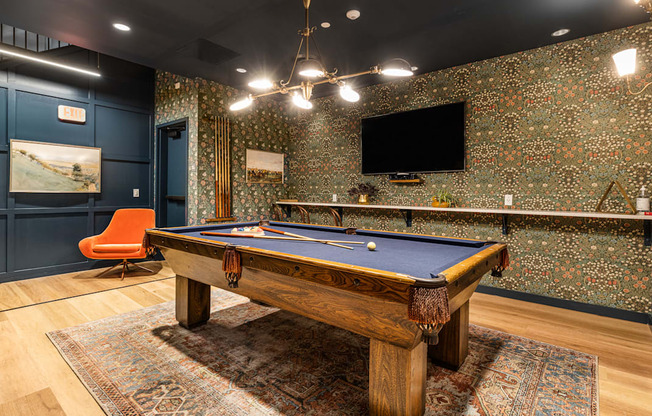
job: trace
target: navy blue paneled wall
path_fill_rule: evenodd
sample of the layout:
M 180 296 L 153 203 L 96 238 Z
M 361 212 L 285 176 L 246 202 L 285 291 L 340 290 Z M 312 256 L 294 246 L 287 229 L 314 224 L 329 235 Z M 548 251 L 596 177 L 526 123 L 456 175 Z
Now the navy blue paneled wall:
M 80 239 L 101 232 L 108 224 L 115 210 L 126 207 L 153 207 L 153 129 L 154 69 L 101 55 L 100 64 L 101 78 L 97 79 L 35 64 L 27 64 L 17 60 L 0 62 L 0 282 L 27 278 L 90 268 L 97 263 L 87 260 L 79 251 L 77 245 Z M 96 147 L 102 148 L 102 175 L 101 194 L 34 194 L 9 192 L 9 139 L 28 140 Z M 86 109 L 87 121 L 82 125 L 60 122 L 57 117 L 57 107 L 62 104 Z M 97 61 L 96 53 L 73 47 L 61 58 L 83 66 L 94 66 Z M 141 192 L 138 198 L 132 197 L 135 187 Z

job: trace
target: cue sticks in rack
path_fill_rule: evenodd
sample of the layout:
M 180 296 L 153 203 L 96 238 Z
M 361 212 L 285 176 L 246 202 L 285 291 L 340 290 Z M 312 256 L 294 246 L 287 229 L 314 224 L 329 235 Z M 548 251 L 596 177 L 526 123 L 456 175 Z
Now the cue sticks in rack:
M 230 125 L 229 121 L 226 117 L 208 116 L 213 123 L 214 136 L 215 184 L 215 218 L 206 220 L 210 222 L 231 221 L 236 219 L 231 216 L 232 201 L 231 194 L 230 133 Z

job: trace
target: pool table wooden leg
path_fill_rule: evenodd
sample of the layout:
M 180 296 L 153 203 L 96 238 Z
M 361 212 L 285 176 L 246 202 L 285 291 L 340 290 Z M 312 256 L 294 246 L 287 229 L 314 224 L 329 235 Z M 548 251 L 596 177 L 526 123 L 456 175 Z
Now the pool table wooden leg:
M 370 349 L 369 403 L 371 416 L 382 416 L 399 415 L 412 416 L 423 415 L 425 411 L 425 389 L 427 365 L 427 345 L 421 341 L 414 349 L 410 350 L 371 338 Z
M 429 346 L 428 355 L 433 362 L 441 366 L 455 370 L 457 370 L 463 363 L 468 354 L 469 318 L 469 302 L 467 301 L 456 311 L 451 316 L 451 320 L 445 324 L 439 333 L 439 344 Z
M 210 317 L 210 295 L 211 287 L 209 285 L 177 275 L 176 278 L 176 318 L 181 326 L 187 328 L 191 328 L 206 323 Z

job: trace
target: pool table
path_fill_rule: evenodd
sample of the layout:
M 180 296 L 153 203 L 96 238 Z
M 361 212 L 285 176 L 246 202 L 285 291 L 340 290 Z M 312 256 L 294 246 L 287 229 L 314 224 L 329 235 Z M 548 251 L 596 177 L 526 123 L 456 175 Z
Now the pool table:
M 468 353 L 468 301 L 485 272 L 500 273 L 508 264 L 506 245 L 498 242 L 272 221 L 262 224 L 275 230 L 289 232 L 312 238 L 364 242 L 350 250 L 320 243 L 224 236 L 207 236 L 204 232 L 229 233 L 233 227 L 256 226 L 258 221 L 199 226 L 153 229 L 147 231 L 147 244 L 159 248 L 176 275 L 176 316 L 181 326 L 189 328 L 206 323 L 210 313 L 210 285 L 240 294 L 254 300 L 342 328 L 370 338 L 369 379 L 369 407 L 371 415 L 422 415 L 425 408 L 425 383 L 428 357 L 447 367 L 459 368 Z M 365 245 L 371 240 L 378 247 L 371 252 Z

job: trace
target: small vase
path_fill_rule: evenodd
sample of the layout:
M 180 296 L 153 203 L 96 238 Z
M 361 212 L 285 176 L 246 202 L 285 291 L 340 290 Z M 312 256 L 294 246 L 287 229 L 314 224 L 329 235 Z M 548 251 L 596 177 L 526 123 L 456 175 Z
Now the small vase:
M 359 194 L 358 203 L 361 204 L 368 204 L 369 202 L 368 196 L 369 198 L 369 196 L 365 194 L 361 194 L 360 196 Z

